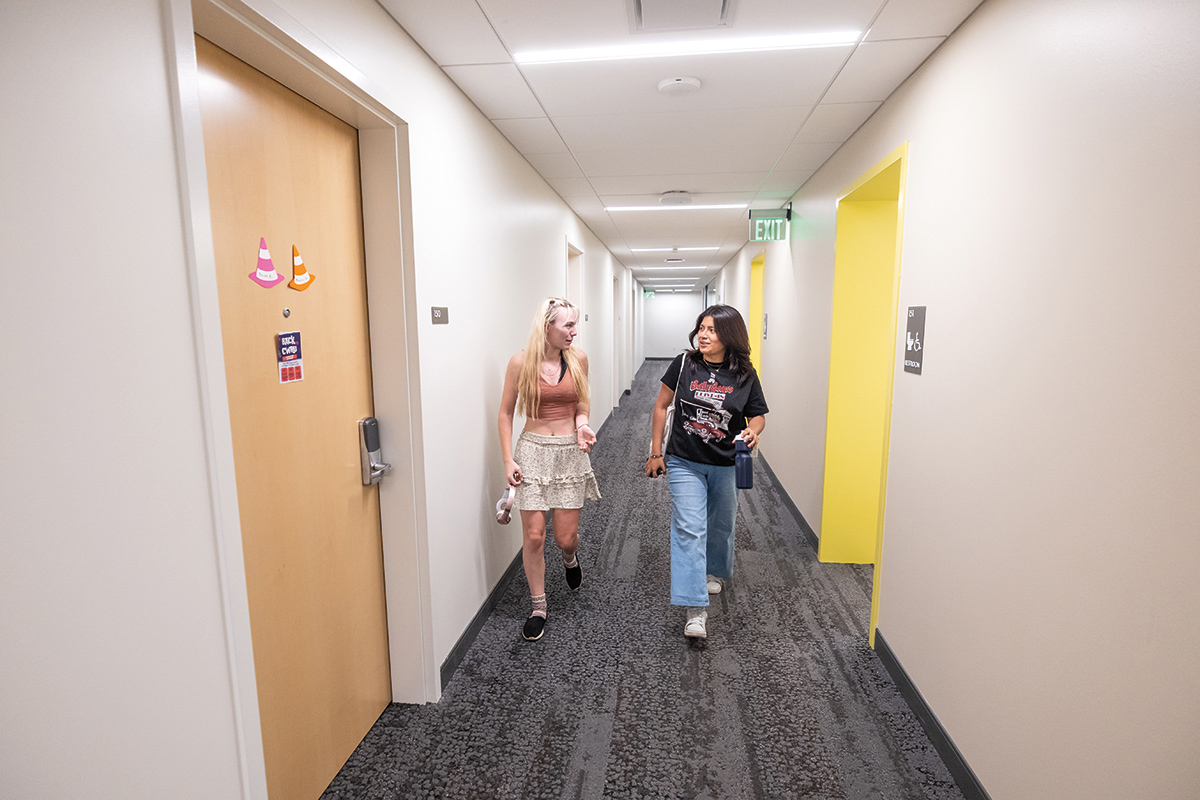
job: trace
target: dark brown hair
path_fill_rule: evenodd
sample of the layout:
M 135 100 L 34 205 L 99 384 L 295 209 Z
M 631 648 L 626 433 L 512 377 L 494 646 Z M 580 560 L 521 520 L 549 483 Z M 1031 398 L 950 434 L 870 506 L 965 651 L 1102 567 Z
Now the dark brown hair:
M 733 307 L 726 305 L 713 305 L 701 312 L 689 337 L 689 343 L 694 348 L 688 352 L 694 363 L 699 363 L 703 356 L 695 346 L 695 339 L 705 318 L 711 316 L 718 337 L 726 352 L 725 358 L 729 363 L 731 369 L 740 379 L 750 374 L 754 370 L 750 358 L 750 345 L 747 327 L 740 313 Z

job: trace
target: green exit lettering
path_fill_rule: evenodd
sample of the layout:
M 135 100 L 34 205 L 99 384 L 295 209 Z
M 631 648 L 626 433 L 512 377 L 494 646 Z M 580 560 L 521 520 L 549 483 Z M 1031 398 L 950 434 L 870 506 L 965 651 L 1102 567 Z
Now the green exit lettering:
M 776 241 L 785 239 L 785 219 L 758 219 L 752 220 L 751 229 L 751 241 Z

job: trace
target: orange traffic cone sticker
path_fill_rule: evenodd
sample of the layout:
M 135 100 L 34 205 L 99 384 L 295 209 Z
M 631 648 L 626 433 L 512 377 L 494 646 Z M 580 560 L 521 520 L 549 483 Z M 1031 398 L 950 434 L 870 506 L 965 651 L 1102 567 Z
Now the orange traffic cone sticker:
M 278 274 L 275 269 L 265 242 L 265 238 L 260 238 L 260 247 L 256 271 L 249 274 L 249 278 L 264 287 L 269 288 L 273 287 L 285 279 Z
M 293 277 L 288 286 L 293 289 L 299 291 L 303 291 L 307 289 L 315 278 L 315 275 L 308 273 L 306 269 L 297 247 L 293 244 Z

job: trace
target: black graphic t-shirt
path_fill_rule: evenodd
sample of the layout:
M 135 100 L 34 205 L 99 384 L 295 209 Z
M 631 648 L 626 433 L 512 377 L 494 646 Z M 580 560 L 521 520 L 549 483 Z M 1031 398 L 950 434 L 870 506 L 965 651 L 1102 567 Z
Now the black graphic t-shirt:
M 726 364 L 716 369 L 695 362 L 684 353 L 674 359 L 661 380 L 670 390 L 675 390 L 678 381 L 672 430 L 666 453 L 695 462 L 720 466 L 733 466 L 735 452 L 734 439 L 746 426 L 746 419 L 769 413 L 757 374 L 754 369 L 739 381 Z M 679 381 L 681 367 L 684 375 Z

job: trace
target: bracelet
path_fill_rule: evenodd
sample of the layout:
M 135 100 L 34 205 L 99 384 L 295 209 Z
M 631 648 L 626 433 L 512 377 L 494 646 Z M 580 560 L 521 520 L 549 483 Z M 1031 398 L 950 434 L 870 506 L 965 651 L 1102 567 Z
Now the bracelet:
M 578 426 L 577 426 L 575 430 L 578 431 L 582 428 L 585 427 L 589 427 L 589 423 L 586 422 L 582 424 Z
M 649 455 L 648 460 L 656 459 L 661 459 L 663 455 L 659 454 L 653 454 Z

